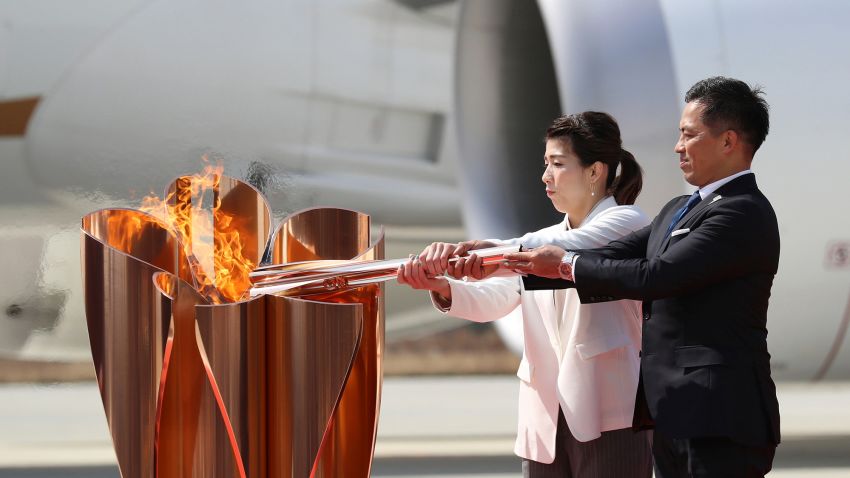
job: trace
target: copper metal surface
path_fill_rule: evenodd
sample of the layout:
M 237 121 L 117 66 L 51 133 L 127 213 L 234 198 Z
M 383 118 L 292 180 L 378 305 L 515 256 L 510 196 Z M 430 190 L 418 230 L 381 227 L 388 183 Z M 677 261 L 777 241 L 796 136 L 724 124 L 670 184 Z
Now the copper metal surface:
M 349 260 L 361 254 L 370 247 L 370 220 L 368 215 L 355 211 L 331 208 L 316 208 L 304 210 L 289 216 L 281 224 L 276 231 L 272 248 L 272 259 L 275 264 L 324 259 L 334 259 Z
M 224 406 L 231 428 L 219 421 L 203 433 L 210 442 L 216 442 L 220 451 L 234 436 L 247 477 L 291 477 L 309 476 L 328 423 L 346 379 L 362 333 L 362 307 L 357 304 L 336 305 L 281 297 L 265 296 L 246 302 L 197 308 L 198 329 L 204 355 L 214 379 L 211 383 Z M 210 454 L 208 462 L 213 465 L 217 457 Z M 218 471 L 226 467 L 214 466 Z
M 265 295 L 239 302 L 214 303 L 228 298 L 200 286 L 191 272 L 192 249 L 181 246 L 184 236 L 167 229 L 165 223 L 139 211 L 115 209 L 95 212 L 83 218 L 82 250 L 88 326 L 103 401 L 122 477 L 368 477 L 374 448 L 380 399 L 384 330 L 383 285 L 371 285 L 302 298 Z M 267 243 L 274 261 L 322 260 L 332 264 L 383 258 L 383 235 L 370 249 L 369 216 L 352 211 L 333 209 L 311 209 L 287 218 L 272 241 L 267 240 L 271 217 L 264 199 L 256 190 L 236 180 L 222 177 L 215 194 L 231 230 L 239 231 L 245 257 L 257 265 Z M 281 269 L 302 268 L 297 263 Z M 229 274 L 225 267 L 215 272 Z
M 363 320 L 364 308 L 357 304 L 346 303 L 341 305 L 270 296 L 266 296 L 267 303 L 268 405 L 268 435 L 269 445 L 268 476 L 293 477 L 320 476 L 313 473 L 320 452 L 334 423 L 332 419 L 344 389 L 349 389 L 354 383 L 352 364 L 358 351 L 362 349 Z M 347 437 L 353 446 L 359 437 L 353 433 Z M 345 476 L 369 476 L 352 473 Z
M 375 442 L 382 378 L 382 362 L 384 350 L 384 285 L 371 285 L 337 292 L 310 295 L 311 300 L 336 303 L 358 303 L 364 306 L 363 338 L 338 407 L 331 421 L 328 439 L 323 443 L 312 477 L 336 477 L 340 476 L 369 477 Z M 315 260 L 329 260 L 350 259 L 371 260 L 384 259 L 384 232 L 370 249 L 370 224 L 368 216 L 359 212 L 341 209 L 314 209 L 290 216 L 281 224 L 275 237 L 273 252 L 274 262 L 281 263 Z M 349 226 L 352 232 L 339 233 Z
M 174 237 L 154 218 L 138 211 L 124 210 L 101 210 L 84 217 L 82 223 L 83 280 L 87 322 L 93 359 L 106 415 L 116 452 L 119 468 L 124 478 L 153 476 L 156 410 L 162 364 L 170 322 L 170 310 L 161 300 L 160 294 L 152 281 L 152 275 L 159 270 L 176 270 L 177 246 Z M 136 231 L 135 240 L 128 240 L 125 235 L 128 230 Z
M 265 298 L 261 297 L 250 301 L 231 304 L 202 307 L 197 308 L 198 334 L 203 356 L 214 378 L 210 383 L 213 390 L 220 398 L 228 418 L 228 424 L 217 423 L 204 433 L 221 448 L 232 438 L 239 452 L 238 460 L 242 463 L 247 477 L 268 477 L 267 458 L 266 420 L 267 398 L 266 323 Z
M 332 477 L 347 475 L 365 477 L 370 476 L 378 423 L 382 385 L 385 327 L 385 285 L 380 283 L 329 295 L 326 300 L 335 302 L 364 304 L 364 333 L 360 350 L 353 365 L 349 385 L 341 398 L 337 414 L 332 422 L 332 438 L 327 452 L 323 453 L 317 465 L 317 476 Z M 373 246 L 357 258 L 364 260 L 378 260 L 384 257 L 384 233 L 382 228 L 378 239 Z
M 244 247 L 243 251 L 257 266 L 264 250 L 272 227 L 271 210 L 267 202 L 260 192 L 251 185 L 223 175 L 219 187 L 218 196 L 220 200 L 220 211 L 234 217 L 232 227 L 238 230 Z M 224 227 L 219 224 L 218 228 Z
M 196 306 L 208 304 L 207 300 L 187 283 L 169 275 L 167 287 L 160 287 L 170 292 L 172 316 L 172 326 L 166 349 L 157 414 L 156 459 L 157 476 L 166 477 L 227 476 L 239 476 L 237 461 L 232 450 L 225 447 L 217 449 L 207 441 L 204 432 L 213 427 L 215 422 L 223 421 L 214 394 L 209 385 L 209 377 L 201 354 L 196 332 L 195 313 Z M 164 274 L 157 274 L 153 280 L 159 284 L 165 283 Z M 217 456 L 218 469 L 211 465 L 210 455 Z M 225 472 L 228 463 L 230 473 Z

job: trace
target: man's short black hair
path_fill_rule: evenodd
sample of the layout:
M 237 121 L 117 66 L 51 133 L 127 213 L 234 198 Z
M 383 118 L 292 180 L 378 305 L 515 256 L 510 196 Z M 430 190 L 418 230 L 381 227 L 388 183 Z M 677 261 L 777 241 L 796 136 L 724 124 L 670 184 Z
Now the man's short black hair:
M 750 88 L 745 82 L 735 79 L 718 76 L 702 80 L 693 85 L 685 95 L 685 102 L 698 101 L 704 108 L 701 119 L 715 134 L 729 129 L 735 130 L 752 149 L 753 155 L 757 151 L 767 136 L 769 128 L 769 105 L 763 97 L 763 92 L 761 87 Z

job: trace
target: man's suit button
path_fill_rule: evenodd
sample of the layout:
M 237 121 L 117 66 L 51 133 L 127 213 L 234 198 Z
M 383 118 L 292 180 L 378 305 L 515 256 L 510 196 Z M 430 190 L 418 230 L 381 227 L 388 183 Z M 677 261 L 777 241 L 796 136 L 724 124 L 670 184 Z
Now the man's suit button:
M 651 315 L 647 312 L 644 312 L 643 315 L 643 319 L 645 320 L 649 320 L 650 316 Z

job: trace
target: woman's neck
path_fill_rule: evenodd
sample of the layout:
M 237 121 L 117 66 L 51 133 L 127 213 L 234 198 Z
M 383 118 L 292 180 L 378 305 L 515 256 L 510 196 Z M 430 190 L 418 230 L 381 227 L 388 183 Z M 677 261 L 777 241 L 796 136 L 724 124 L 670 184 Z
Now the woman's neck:
M 567 211 L 567 218 L 570 228 L 573 229 L 578 228 L 584 221 L 587 217 L 600 202 L 605 199 L 605 196 L 598 198 L 593 201 L 588 201 L 587 203 L 583 204 L 574 211 Z

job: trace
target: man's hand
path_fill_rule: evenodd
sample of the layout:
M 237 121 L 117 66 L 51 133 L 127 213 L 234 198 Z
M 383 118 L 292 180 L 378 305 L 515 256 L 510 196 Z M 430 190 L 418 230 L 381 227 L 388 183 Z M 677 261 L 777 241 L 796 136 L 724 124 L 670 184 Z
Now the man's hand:
M 483 279 L 492 274 L 500 268 L 499 264 L 494 264 L 484 265 L 482 258 L 471 252 L 468 256 L 458 257 L 452 268 L 448 271 L 451 276 L 457 279 L 466 277 L 478 280 Z
M 559 269 L 561 265 L 561 261 L 566 251 L 558 246 L 550 245 L 540 247 L 523 252 L 505 254 L 504 258 L 503 267 L 510 269 L 520 274 L 532 274 L 537 276 L 556 279 L 561 278 Z

